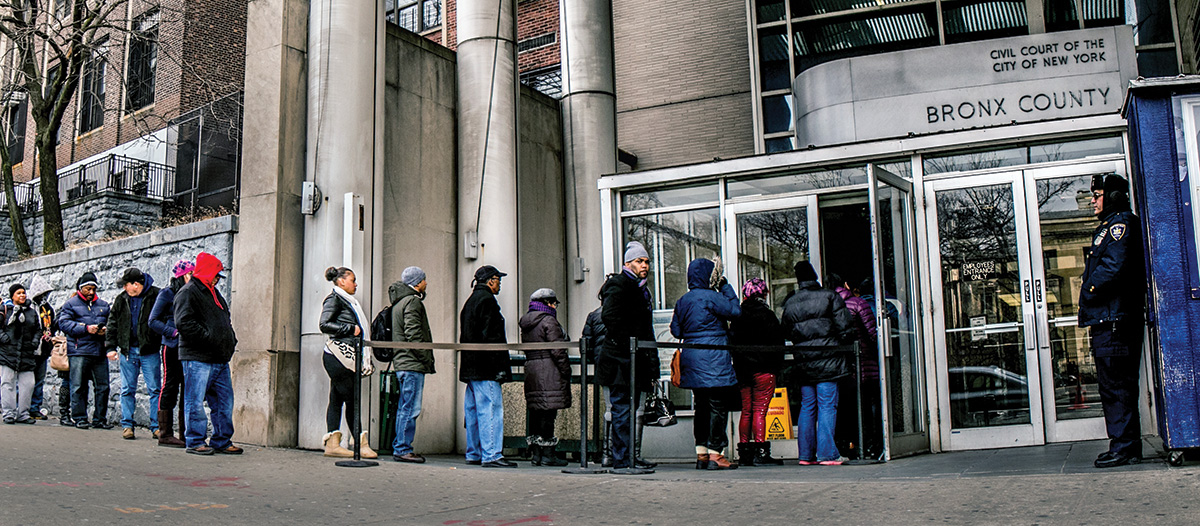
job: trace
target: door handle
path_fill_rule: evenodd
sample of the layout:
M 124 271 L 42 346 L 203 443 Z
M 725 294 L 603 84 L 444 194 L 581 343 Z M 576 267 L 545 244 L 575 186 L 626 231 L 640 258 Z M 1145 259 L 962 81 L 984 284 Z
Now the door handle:
M 1036 351 L 1035 330 L 1033 326 L 1034 322 L 1034 316 L 1032 313 L 1024 314 L 1024 332 L 1025 350 L 1028 352 Z
M 1047 309 L 1045 307 L 1038 309 L 1037 318 L 1038 342 L 1040 348 L 1045 349 L 1049 349 L 1050 345 L 1049 325 Z
M 890 318 L 885 315 L 882 318 L 882 336 L 883 334 L 885 357 L 889 358 L 893 356 L 894 351 L 892 343 L 891 324 Z

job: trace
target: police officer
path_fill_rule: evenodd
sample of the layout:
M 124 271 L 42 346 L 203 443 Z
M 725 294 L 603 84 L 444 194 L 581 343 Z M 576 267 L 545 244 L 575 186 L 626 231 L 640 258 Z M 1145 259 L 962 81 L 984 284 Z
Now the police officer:
M 1108 450 L 1097 457 L 1094 464 L 1097 469 L 1139 463 L 1142 457 L 1138 400 L 1138 385 L 1143 336 L 1143 315 L 1146 286 L 1140 221 L 1130 210 L 1128 181 L 1114 174 L 1094 175 L 1091 187 L 1093 208 L 1101 222 L 1095 231 L 1087 255 L 1079 301 L 1078 323 L 1082 327 L 1090 327 L 1091 348 L 1095 358 L 1098 384 L 1110 446 Z

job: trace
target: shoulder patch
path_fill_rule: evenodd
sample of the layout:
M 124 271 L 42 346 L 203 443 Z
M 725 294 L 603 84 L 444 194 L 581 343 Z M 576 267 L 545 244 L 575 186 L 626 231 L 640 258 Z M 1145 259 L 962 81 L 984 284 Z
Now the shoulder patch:
M 1114 241 L 1118 241 L 1121 240 L 1126 232 L 1126 225 L 1123 223 L 1118 223 L 1110 227 L 1109 231 Z

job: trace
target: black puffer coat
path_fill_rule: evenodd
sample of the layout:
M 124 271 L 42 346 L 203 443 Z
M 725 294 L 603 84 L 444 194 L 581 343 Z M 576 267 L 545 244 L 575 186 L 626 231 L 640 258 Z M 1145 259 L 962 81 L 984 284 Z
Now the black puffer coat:
M 585 342 L 588 350 L 587 363 L 595 363 L 596 357 L 606 340 L 607 330 L 601 317 L 602 308 L 597 308 L 587 316 L 581 339 Z
M 555 349 L 553 350 L 526 350 L 524 389 L 527 408 L 538 410 L 552 410 L 569 408 L 571 404 L 570 382 L 571 370 L 567 349 Z M 526 343 L 567 341 L 565 334 L 555 315 L 544 311 L 531 310 L 519 320 L 519 325 L 522 330 L 522 341 Z
M 478 283 L 460 311 L 460 343 L 507 343 L 504 321 L 499 305 L 494 296 L 485 283 Z M 463 382 L 478 381 L 491 381 L 506 382 L 511 380 L 511 367 L 508 353 L 499 351 L 461 351 L 461 359 L 459 371 L 459 380 Z
M 836 347 L 850 341 L 854 337 L 851 314 L 842 298 L 834 291 L 823 288 L 815 281 L 799 282 L 797 291 L 785 301 L 782 324 L 792 343 L 800 348 L 795 351 L 797 360 L 793 380 L 805 385 L 836 380 L 849 375 L 848 353 Z
M 322 311 L 319 320 L 319 327 L 321 332 L 328 335 L 331 339 L 346 343 L 352 346 L 356 345 L 355 328 L 359 326 L 357 319 L 352 306 L 335 292 L 331 292 L 323 301 Z M 364 332 L 360 332 L 361 337 Z
M 770 306 L 761 299 L 751 298 L 742 302 L 740 316 L 731 322 L 729 340 L 732 345 L 739 345 L 783 346 L 785 338 L 780 323 Z M 778 374 L 784 362 L 784 351 L 774 352 L 732 352 L 734 367 L 739 383 L 746 384 L 753 382 L 753 375 L 759 373 Z
M 18 372 L 34 371 L 35 367 L 41 333 L 39 317 L 28 301 L 23 305 L 19 306 L 7 303 L 2 307 L 3 315 L 3 325 L 0 329 L 0 364 Z
M 629 340 L 635 336 L 642 341 L 655 341 L 651 304 L 636 279 L 624 270 L 609 277 L 601 291 L 602 304 L 601 319 L 607 331 L 606 337 L 597 359 L 597 382 L 604 386 L 629 386 L 630 365 Z M 659 378 L 659 361 L 656 349 L 639 349 L 636 355 L 638 359 L 637 366 L 639 389 L 649 388 L 648 383 Z

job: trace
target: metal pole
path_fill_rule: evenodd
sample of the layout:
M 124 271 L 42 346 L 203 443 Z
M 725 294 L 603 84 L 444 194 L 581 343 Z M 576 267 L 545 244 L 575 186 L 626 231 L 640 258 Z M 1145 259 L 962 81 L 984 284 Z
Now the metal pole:
M 356 387 L 354 391 L 355 413 L 352 428 L 354 439 L 354 455 L 353 460 L 335 462 L 335 465 L 342 467 L 367 467 L 378 466 L 378 462 L 362 460 L 360 453 L 362 444 L 361 421 L 361 362 L 363 347 L 363 339 L 361 335 L 355 338 L 355 377 Z
M 860 460 L 865 460 L 864 433 L 863 405 L 862 392 L 861 367 L 861 349 L 858 341 L 853 344 L 855 356 L 855 372 L 856 394 L 858 410 L 857 409 L 858 425 L 858 448 Z
M 638 346 L 638 337 L 630 337 L 629 341 L 630 351 L 630 366 L 629 389 L 630 393 L 629 426 L 629 440 L 626 452 L 628 467 L 612 470 L 613 474 L 621 474 L 638 475 L 655 473 L 653 469 L 641 469 L 636 467 L 636 438 L 637 428 L 636 417 L 638 397 L 637 395 L 636 366 Z M 614 434 L 616 423 L 614 420 Z M 614 466 L 617 459 L 614 458 Z
M 561 472 L 571 474 L 596 474 L 607 473 L 608 469 L 598 468 L 590 468 L 588 464 L 588 419 L 589 415 L 587 403 L 588 399 L 587 392 L 588 344 L 586 339 L 580 339 L 580 393 L 580 454 L 581 464 L 579 468 L 565 468 Z

